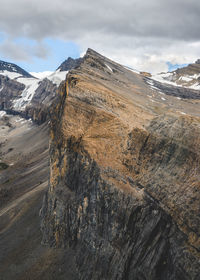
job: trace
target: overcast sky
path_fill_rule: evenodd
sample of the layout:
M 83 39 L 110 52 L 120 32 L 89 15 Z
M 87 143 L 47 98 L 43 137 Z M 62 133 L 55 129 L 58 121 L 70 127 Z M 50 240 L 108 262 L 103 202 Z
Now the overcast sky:
M 1 0 L 0 35 L 0 59 L 9 61 L 13 61 L 24 67 L 29 71 L 35 71 L 54 70 L 65 59 L 69 56 L 76 57 L 85 52 L 88 47 L 92 48 L 106 56 L 123 64 L 139 70 L 154 72 L 167 71 L 169 65 L 179 65 L 193 62 L 200 57 L 200 0 L 194 0 L 103 0 L 99 1 L 91 0 L 54 0 L 54 2 L 49 0 Z

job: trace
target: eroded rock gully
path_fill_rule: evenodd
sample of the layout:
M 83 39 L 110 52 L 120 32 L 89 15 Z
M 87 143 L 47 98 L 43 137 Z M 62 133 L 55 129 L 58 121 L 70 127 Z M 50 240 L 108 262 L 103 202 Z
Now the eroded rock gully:
M 130 74 L 128 70 L 120 70 L 119 65 L 106 61 L 112 69 L 112 73 L 107 73 L 106 66 L 103 70 L 104 58 L 89 51 L 84 61 L 78 69 L 70 71 L 65 82 L 60 86 L 58 99 L 51 111 L 50 166 L 50 177 L 49 190 L 45 197 L 41 211 L 42 221 L 43 243 L 59 247 L 67 248 L 72 247 L 76 253 L 76 264 L 80 279 L 144 279 L 148 280 L 161 279 L 199 279 L 200 267 L 200 227 L 199 162 L 200 140 L 199 117 L 190 115 L 182 115 L 173 109 L 167 113 L 160 103 L 163 112 L 158 114 L 158 108 L 151 105 L 146 105 L 146 85 L 141 76 L 136 74 Z

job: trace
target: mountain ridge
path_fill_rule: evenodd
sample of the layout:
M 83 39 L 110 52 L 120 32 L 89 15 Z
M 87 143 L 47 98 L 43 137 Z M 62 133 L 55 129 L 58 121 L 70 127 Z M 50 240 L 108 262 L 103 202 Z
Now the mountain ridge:
M 7 71 L 15 73 L 18 73 L 25 77 L 29 78 L 33 78 L 33 76 L 28 72 L 24 70 L 24 69 L 13 63 L 7 62 L 0 60 L 0 73 L 1 75 L 1 71 Z
M 190 280 L 199 278 L 200 242 L 199 192 L 200 156 L 200 100 L 196 91 L 172 86 L 161 83 L 157 86 L 148 76 L 123 66 L 90 49 L 89 48 L 80 65 L 69 71 L 55 72 L 55 75 L 62 75 L 63 80 L 59 86 L 48 79 L 33 79 L 36 86 L 30 103 L 26 104 L 24 111 L 11 111 L 12 114 L 20 113 L 24 117 L 9 115 L 0 112 L 0 161 L 5 169 L 0 170 L 0 243 L 1 247 L 0 260 L 0 275 L 5 280 L 15 279 L 26 280 L 42 279 L 47 280 L 123 280 L 141 279 L 146 280 Z M 23 101 L 29 87 L 4 76 L 0 76 L 0 82 L 4 86 L 0 94 L 0 104 L 12 109 L 13 100 Z M 11 96 L 5 101 L 6 94 Z M 33 121 L 23 119 L 31 117 Z
M 200 129 L 199 124 L 199 99 L 182 98 L 173 93 L 174 87 L 169 88 L 172 94 L 168 95 L 147 83 L 144 76 L 133 72 L 97 53 L 89 50 L 79 68 L 71 70 L 59 88 L 59 93 L 50 113 L 50 167 L 51 171 L 48 191 L 45 196 L 41 212 L 42 221 L 43 243 L 56 248 L 75 248 L 75 260 L 80 279 L 88 280 L 93 279 L 138 279 L 153 280 L 198 279 L 199 271 L 200 248 L 199 229 L 200 224 L 199 213 L 199 160 Z
M 5 78 L 1 78 L 0 84 L 2 88 L 0 95 L 0 106 L 1 110 L 5 110 L 10 113 L 19 114 L 24 117 L 31 118 L 39 123 L 45 121 L 48 116 L 48 107 L 55 97 L 55 87 L 58 87 L 61 81 L 65 79 L 69 71 L 73 71 L 73 69 L 80 68 L 88 61 L 92 60 L 91 66 L 100 70 L 102 70 L 112 76 L 114 73 L 128 71 L 141 75 L 152 89 L 155 88 L 162 94 L 173 95 L 179 98 L 183 98 L 198 99 L 200 96 L 198 89 L 194 89 L 190 87 L 184 87 L 173 82 L 168 81 L 167 77 L 172 74 L 167 73 L 162 76 L 157 75 L 151 77 L 144 72 L 139 72 L 119 64 L 109 59 L 93 50 L 89 48 L 83 58 L 76 59 L 70 58 L 66 60 L 58 67 L 56 71 L 44 78 L 38 79 L 32 77 L 24 78 L 20 76 L 11 76 L 17 72 L 8 72 L 11 73 L 9 84 L 11 85 L 14 80 L 20 84 L 16 88 L 21 88 L 21 92 L 15 92 L 14 83 L 12 87 L 13 92 L 6 97 L 5 91 L 6 93 L 7 87 L 3 89 L 5 82 Z M 13 66 L 8 63 L 9 67 L 8 68 Z M 52 92 L 48 91 L 51 87 Z M 45 79 L 49 79 L 48 83 Z M 38 92 L 40 92 L 40 96 L 39 98 Z M 50 96 L 46 98 L 48 94 Z M 38 96 L 35 99 L 34 96 Z
M 200 62 L 199 64 L 200 59 L 198 59 L 195 63 L 189 64 L 187 66 L 180 68 L 177 69 L 171 72 L 156 74 L 158 75 L 152 75 L 152 79 L 156 80 L 159 82 L 168 83 L 172 85 L 186 88 L 190 88 L 196 90 L 200 90 Z

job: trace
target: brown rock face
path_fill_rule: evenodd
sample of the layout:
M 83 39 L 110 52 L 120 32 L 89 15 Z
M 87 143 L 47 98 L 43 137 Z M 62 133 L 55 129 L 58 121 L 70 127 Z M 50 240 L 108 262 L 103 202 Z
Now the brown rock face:
M 200 164 L 200 133 L 199 100 L 179 100 L 172 94 L 162 99 L 157 91 L 151 88 L 146 84 L 142 75 L 136 74 L 111 61 L 89 49 L 80 67 L 68 74 L 67 81 L 60 86 L 57 101 L 51 113 L 50 168 L 50 179 L 49 190 L 45 197 L 41 213 L 42 219 L 43 242 L 53 246 L 68 248 L 73 247 L 76 252 L 76 264 L 80 279 L 191 279 L 198 279 L 200 271 L 200 194 Z

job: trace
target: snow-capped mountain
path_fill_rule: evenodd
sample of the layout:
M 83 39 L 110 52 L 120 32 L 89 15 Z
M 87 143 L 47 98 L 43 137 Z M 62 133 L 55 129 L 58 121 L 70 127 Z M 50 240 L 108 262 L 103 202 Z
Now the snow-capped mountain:
M 58 67 L 56 71 L 34 72 L 29 73 L 20 67 L 14 64 L 4 61 L 0 61 L 0 110 L 4 110 L 12 112 L 19 113 L 27 117 L 32 117 L 33 113 L 33 107 L 38 109 L 39 108 L 49 105 L 52 100 L 56 94 L 56 90 L 61 82 L 66 78 L 68 71 L 80 65 L 82 59 L 76 59 L 68 58 Z
M 54 83 L 54 84 L 58 85 L 62 82 L 61 81 L 65 79 L 68 72 L 69 71 L 72 69 L 79 67 L 81 63 L 83 60 L 82 58 L 74 59 L 70 57 L 62 63 L 57 69 L 56 71 L 45 77 L 48 79 Z
M 61 81 L 65 79 L 68 72 L 69 71 L 79 66 L 83 60 L 82 58 L 74 59 L 70 57 L 62 63 L 61 64 L 56 70 L 57 71 L 53 71 L 35 72 L 31 72 L 30 74 L 35 77 L 39 79 L 43 79 L 46 78 L 54 83 L 54 84 L 59 85 Z
M 199 58 L 196 62 L 185 67 L 177 69 L 177 70 L 171 72 L 156 74 L 158 75 L 153 75 L 152 78 L 153 79 L 157 81 L 162 83 L 166 83 L 174 86 L 178 86 L 182 87 L 189 88 L 196 90 L 200 90 L 200 60 Z
M 0 60 L 0 75 L 8 76 L 10 79 L 14 79 L 20 77 L 32 78 L 33 76 L 29 73 L 17 65 L 15 64 L 3 61 Z
M 1 109 L 10 109 L 18 111 L 22 111 L 26 109 L 25 108 L 31 101 L 35 92 L 39 85 L 39 80 L 29 73 L 17 65 L 15 64 L 3 61 L 0 61 L 0 93 Z M 12 91 L 10 92 L 11 87 Z

